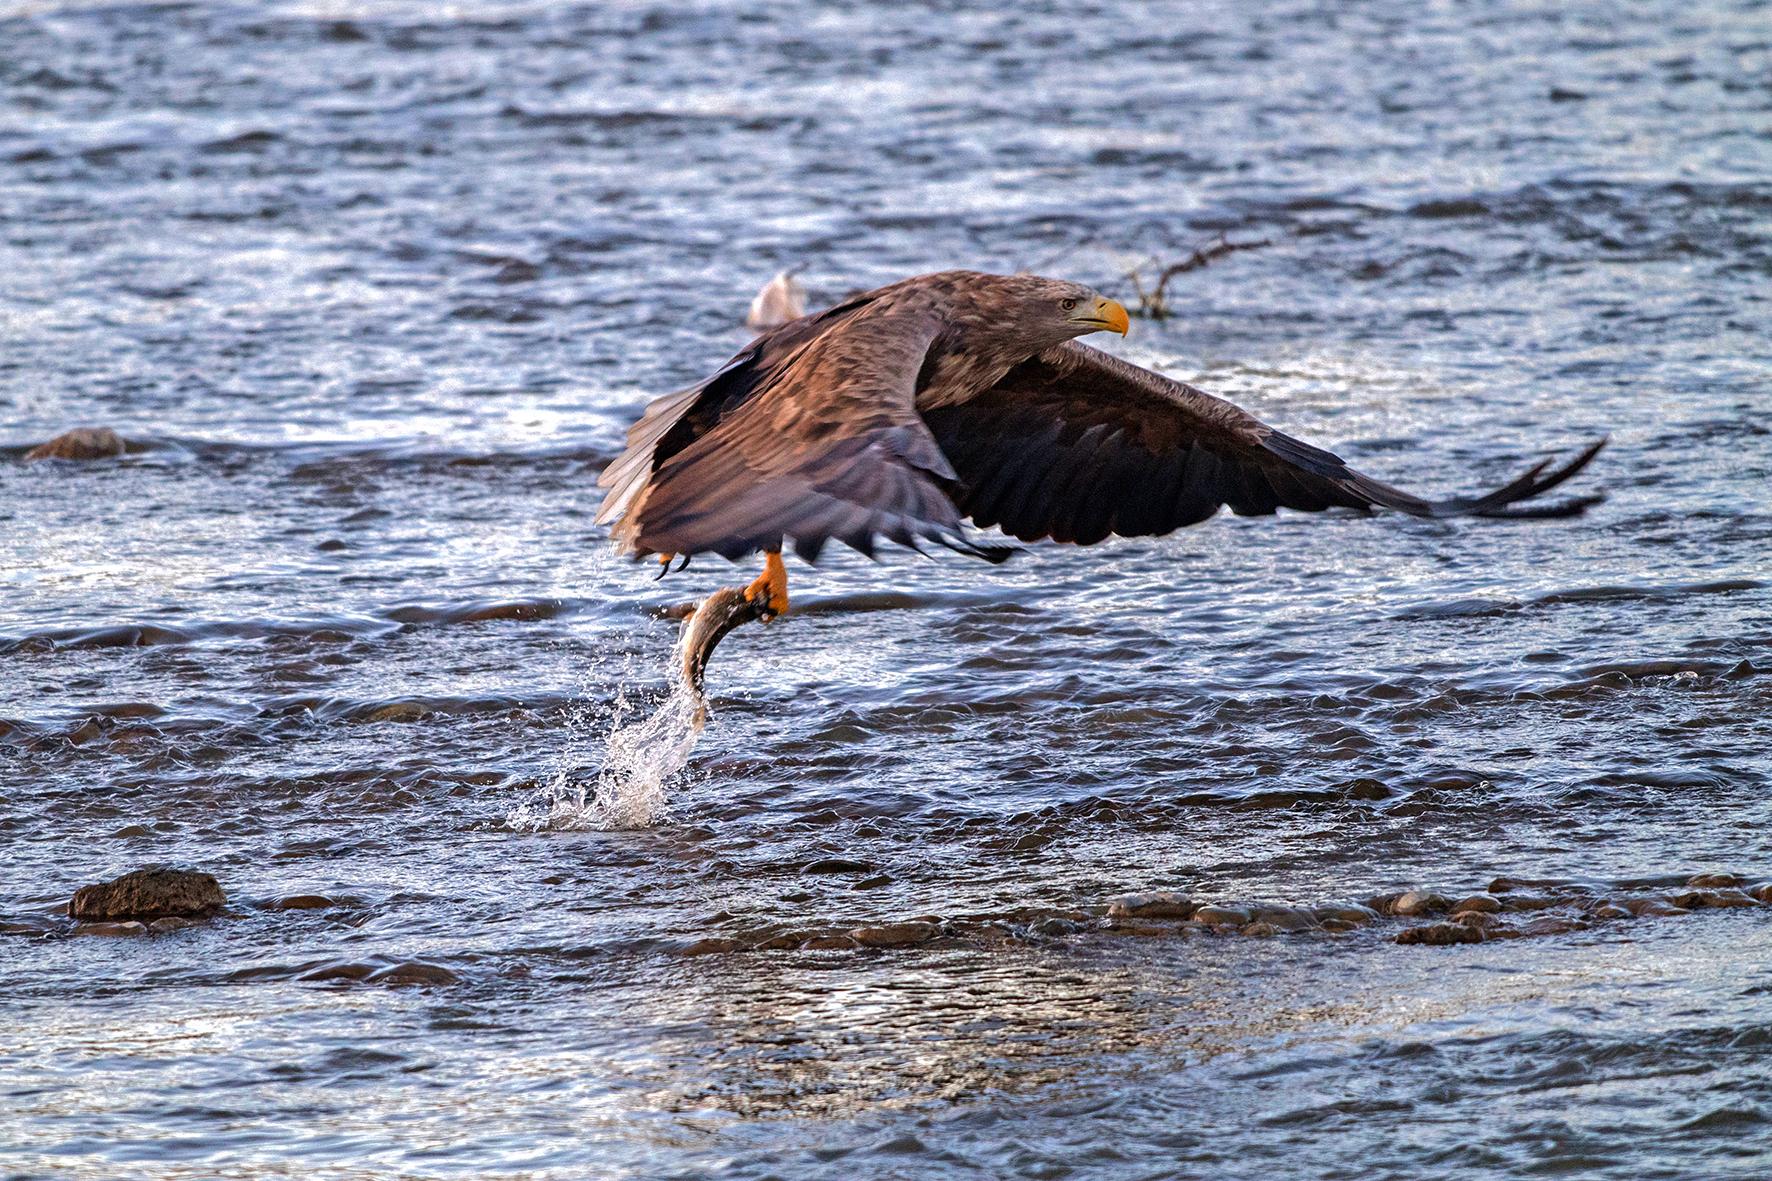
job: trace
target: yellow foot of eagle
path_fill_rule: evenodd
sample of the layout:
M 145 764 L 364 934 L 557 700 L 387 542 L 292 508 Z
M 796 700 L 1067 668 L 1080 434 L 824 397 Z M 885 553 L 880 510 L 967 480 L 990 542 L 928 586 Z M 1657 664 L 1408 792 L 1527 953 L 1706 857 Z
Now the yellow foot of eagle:
M 745 600 L 761 605 L 760 617 L 765 623 L 786 612 L 789 606 L 786 567 L 779 552 L 771 552 L 766 555 L 765 571 L 744 590 Z

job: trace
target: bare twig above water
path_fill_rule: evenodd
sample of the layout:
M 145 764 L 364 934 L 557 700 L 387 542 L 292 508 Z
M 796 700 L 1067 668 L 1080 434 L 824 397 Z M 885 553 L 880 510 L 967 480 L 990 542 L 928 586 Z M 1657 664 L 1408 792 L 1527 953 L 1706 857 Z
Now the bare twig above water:
M 1154 256 L 1125 273 L 1124 278 L 1131 283 L 1138 300 L 1138 307 L 1132 314 L 1148 319 L 1163 320 L 1169 317 L 1168 284 L 1177 276 L 1206 266 L 1218 259 L 1235 252 L 1262 248 L 1272 245 L 1270 240 L 1233 242 L 1220 235 L 1218 240 L 1196 249 L 1180 260 L 1166 265 Z M 1154 284 L 1147 290 L 1141 271 L 1146 266 L 1158 268 Z
M 1018 264 L 1014 269 L 1015 274 L 1043 274 L 1051 267 L 1073 255 L 1084 248 L 1097 242 L 1101 236 L 1098 231 L 1093 231 L 1080 238 L 1063 246 L 1058 250 L 1034 262 Z

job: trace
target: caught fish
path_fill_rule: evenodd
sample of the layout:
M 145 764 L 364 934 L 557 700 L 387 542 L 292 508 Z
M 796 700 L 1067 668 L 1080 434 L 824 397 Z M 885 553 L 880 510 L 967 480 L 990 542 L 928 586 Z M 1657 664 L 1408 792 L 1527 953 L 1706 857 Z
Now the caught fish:
M 762 619 L 766 609 L 764 601 L 746 598 L 743 588 L 726 586 L 709 595 L 688 618 L 683 627 L 680 642 L 682 675 L 694 701 L 694 726 L 698 731 L 705 723 L 707 711 L 702 689 L 708 660 L 724 636 L 742 624 Z

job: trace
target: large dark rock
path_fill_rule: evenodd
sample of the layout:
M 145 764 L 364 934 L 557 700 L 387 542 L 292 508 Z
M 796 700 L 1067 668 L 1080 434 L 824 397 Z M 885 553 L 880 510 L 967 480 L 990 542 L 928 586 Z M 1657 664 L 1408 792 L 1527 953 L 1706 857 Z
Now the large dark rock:
M 126 452 L 126 443 L 116 432 L 108 428 L 81 427 L 70 430 L 36 447 L 26 454 L 25 460 L 57 459 L 86 461 L 119 457 Z
M 153 867 L 131 872 L 108 882 L 85 886 L 76 891 L 68 907 L 69 916 L 81 921 L 136 920 L 147 921 L 168 916 L 193 917 L 211 914 L 225 904 L 225 897 L 216 879 L 211 874 L 170 868 Z

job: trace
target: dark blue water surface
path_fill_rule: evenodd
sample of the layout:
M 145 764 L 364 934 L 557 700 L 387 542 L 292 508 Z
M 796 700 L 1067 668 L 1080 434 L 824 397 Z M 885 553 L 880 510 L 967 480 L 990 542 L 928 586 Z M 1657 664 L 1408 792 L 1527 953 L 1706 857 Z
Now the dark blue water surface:
M 1513 1178 L 1762 1178 L 1772 1174 L 1772 920 L 1761 904 L 1609 919 L 1603 904 L 1674 899 L 1694 873 L 1772 876 L 1772 9 L 1763 4 L 990 4 L 94 3 L 0 0 L 0 930 L 0 1176 L 42 1178 Z M 1437 493 L 1504 480 L 1525 460 L 1611 433 L 1581 488 L 1610 498 L 1576 521 L 1426 521 L 1345 515 L 1216 520 L 1167 538 L 1028 552 L 1002 568 L 900 554 L 793 569 L 794 614 L 728 639 L 710 673 L 713 719 L 695 750 L 670 718 L 636 732 L 670 681 L 673 605 L 752 574 L 711 559 L 667 583 L 608 555 L 594 480 L 647 398 L 701 376 L 743 343 L 747 301 L 776 270 L 798 265 L 814 300 L 952 265 L 1066 275 L 1131 301 L 1130 281 L 1219 238 L 1256 244 L 1171 283 L 1172 319 L 1139 321 L 1113 351 L 1216 390 L 1383 477 Z M 1446 947 L 1397 944 L 1403 918 L 1275 936 L 1104 918 L 1117 894 L 1151 889 L 1315 907 L 1423 885 L 1457 898 L 1502 877 L 1519 880 L 1500 919 L 1528 937 Z M 211 870 L 231 896 L 224 916 L 168 935 L 72 936 L 58 913 L 76 886 L 155 861 Z M 95 464 L 24 461 L 29 446 L 82 422 L 115 427 L 130 453 Z M 912 917 L 936 921 L 940 938 L 902 950 L 804 949 L 804 940 Z M 613 830 L 592 798 L 615 731 L 615 785 L 651 826 Z

